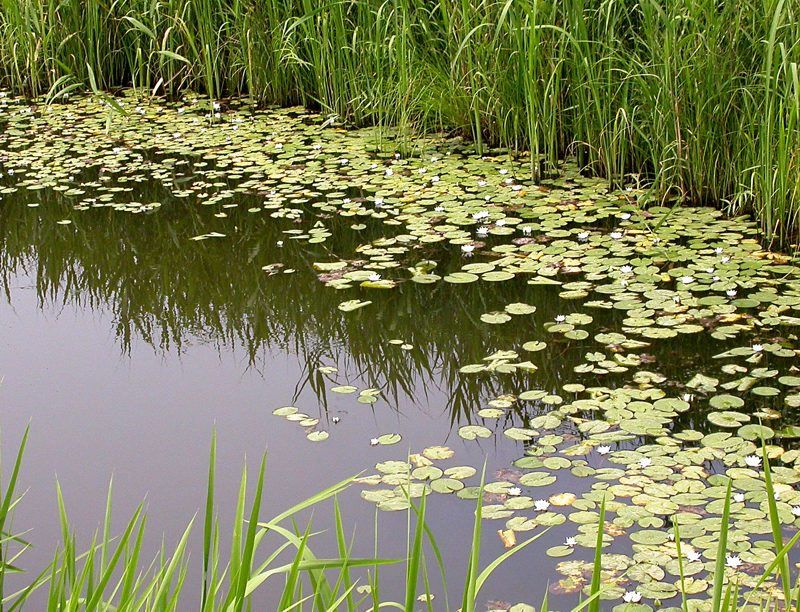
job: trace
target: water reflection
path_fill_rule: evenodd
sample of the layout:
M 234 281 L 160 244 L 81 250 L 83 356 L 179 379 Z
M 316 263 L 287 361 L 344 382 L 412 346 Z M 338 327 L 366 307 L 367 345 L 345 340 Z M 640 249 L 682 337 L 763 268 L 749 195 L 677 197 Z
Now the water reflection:
M 36 196 L 37 208 L 8 204 L 0 210 L 0 268 L 7 297 L 11 299 L 9 280 L 21 269 L 35 279 L 39 305 L 71 305 L 87 309 L 108 309 L 114 316 L 114 331 L 122 352 L 128 352 L 134 339 L 142 339 L 157 351 L 181 353 L 188 344 L 209 344 L 221 351 L 236 346 L 245 349 L 249 368 L 262 369 L 271 351 L 297 355 L 302 374 L 295 387 L 295 399 L 308 389 L 315 393 L 323 416 L 327 411 L 332 376 L 320 372 L 320 366 L 336 366 L 338 384 L 355 379 L 382 390 L 382 397 L 396 412 L 423 405 L 433 389 L 449 398 L 441 408 L 451 424 L 469 422 L 489 398 L 533 388 L 570 397 L 561 387 L 572 382 L 613 387 L 630 381 L 632 372 L 597 377 L 573 372 L 597 346 L 592 340 L 569 341 L 546 338 L 540 323 L 571 312 L 552 287 L 527 285 L 524 281 L 466 285 L 405 283 L 399 290 L 326 289 L 312 269 L 313 262 L 331 260 L 331 253 L 350 253 L 370 239 L 369 230 L 355 231 L 339 217 L 319 215 L 332 234 L 323 245 L 294 241 L 283 231 L 294 227 L 292 220 L 266 218 L 246 212 L 257 196 L 238 195 L 237 207 L 225 209 L 226 217 L 212 216 L 211 210 L 168 197 L 160 183 L 136 195 L 142 201 L 165 201 L 161 208 L 145 214 L 125 214 L 104 207 L 70 215 L 70 204 L 57 192 Z M 698 335 L 654 342 L 647 350 L 648 368 L 666 376 L 664 387 L 680 394 L 679 384 L 707 364 L 711 354 L 728 348 L 724 341 L 711 346 Z M 524 355 L 519 344 L 532 339 L 547 339 L 549 347 L 534 358 L 539 370 L 492 376 L 459 374 L 461 365 L 479 362 L 497 350 L 513 349 Z M 537 305 L 537 313 L 531 318 L 520 317 L 504 325 L 485 325 L 479 315 L 519 301 Z M 506 417 L 522 424 L 548 408 L 536 402 L 522 402 Z M 619 315 L 614 311 L 596 311 L 593 332 L 619 328 Z M 707 430 L 704 415 L 694 412 L 681 415 L 674 426 Z M 346 314 L 337 309 L 339 302 L 357 297 L 374 301 L 370 307 Z M 443 261 L 439 251 L 439 272 L 462 265 L 457 255 Z M 199 241 L 189 240 L 211 228 L 227 236 Z M 390 340 L 400 340 L 414 347 L 406 351 Z M 73 220 L 68 226 L 57 223 L 68 216 Z M 425 250 L 416 256 L 424 259 L 434 254 Z
M 403 440 L 418 451 L 421 444 L 451 443 L 446 432 L 458 424 L 481 423 L 499 432 L 510 426 L 528 426 L 532 419 L 552 409 L 541 401 L 519 401 L 499 419 L 480 418 L 478 411 L 500 395 L 538 389 L 569 402 L 579 396 L 564 385 L 644 388 L 653 384 L 636 378 L 644 369 L 660 374 L 657 386 L 673 396 L 685 393 L 684 383 L 696 373 L 709 372 L 713 355 L 743 342 L 743 338 L 710 342 L 704 333 L 654 341 L 640 352 L 641 366 L 606 375 L 575 370 L 587 362 L 587 353 L 625 354 L 621 347 L 606 347 L 593 339 L 598 332 L 621 330 L 626 314 L 617 310 L 591 310 L 594 319 L 585 340 L 568 340 L 545 331 L 542 323 L 587 309 L 578 302 L 560 299 L 557 287 L 527 285 L 522 274 L 511 282 L 421 285 L 408 281 L 390 292 L 356 287 L 339 291 L 323 286 L 312 263 L 357 256 L 358 247 L 392 230 L 377 223 L 357 230 L 348 219 L 313 208 L 314 199 L 302 203 L 304 225 L 322 223 L 329 235 L 325 243 L 311 244 L 284 232 L 302 227 L 291 217 L 248 212 L 262 201 L 261 194 L 236 191 L 237 181 L 211 172 L 198 175 L 192 163 L 175 164 L 171 171 L 137 183 L 135 190 L 117 192 L 118 201 L 162 203 L 136 215 L 101 207 L 75 212 L 72 199 L 55 190 L 17 191 L 0 207 L 0 272 L 8 301 L 13 305 L 19 294 L 13 286 L 23 276 L 32 280 L 39 308 L 111 315 L 115 340 L 122 355 L 135 357 L 143 342 L 166 359 L 210 348 L 222 358 L 243 354 L 246 374 L 263 372 L 268 389 L 254 392 L 260 399 L 230 417 L 230 440 L 243 429 L 258 438 L 264 429 L 280 440 L 287 424 L 268 415 L 268 410 L 289 401 L 323 420 L 342 414 L 346 402 L 329 393 L 333 385 L 348 384 L 382 389 L 381 401 L 372 407 L 374 424 L 365 412 L 341 425 L 327 445 L 304 445 L 302 467 L 296 459 L 299 435 L 278 447 L 285 471 L 304 493 L 330 483 L 332 465 L 349 475 L 387 458 L 401 456 L 405 448 L 386 449 L 386 456 L 360 454 L 374 433 L 367 424 L 383 433 L 404 419 Z M 513 477 L 511 462 L 534 448 L 499 435 L 486 441 L 466 443 L 458 448 L 459 460 L 478 466 L 488 453 L 491 472 L 498 478 Z M 538 365 L 536 372 L 462 374 L 460 368 L 502 350 L 513 350 Z M 410 251 L 398 264 L 407 267 L 427 259 L 437 260 L 440 275 L 457 269 L 464 263 L 457 248 L 431 245 Z M 212 196 L 230 192 L 229 207 L 206 206 L 194 196 L 178 197 L 172 191 L 201 176 Z M 699 395 L 693 409 L 674 418 L 668 428 L 710 431 L 704 398 Z M 534 316 L 520 316 L 503 325 L 487 325 L 480 315 L 521 301 L 538 307 Z M 569 444 L 585 436 L 575 425 L 598 415 L 585 410 L 569 414 L 552 431 Z M 189 430 L 186 422 L 200 419 L 198 385 L 192 401 L 182 402 L 174 411 L 174 432 Z M 470 505 L 449 497 L 433 502 L 448 507 L 442 529 L 451 529 L 450 517 L 460 513 L 462 526 L 470 523 Z M 74 178 L 73 184 L 89 192 L 104 180 L 123 187 L 127 181 L 88 170 Z M 589 485 L 568 473 L 560 476 L 559 487 L 579 493 Z M 164 427 L 154 416 L 161 408 L 153 401 L 153 411 L 142 416 L 139 432 Z M 371 299 L 370 307 L 344 314 L 337 305 L 348 299 Z M 203 432 L 186 437 L 186 448 L 206 439 L 208 421 L 193 424 Z M 172 385 L 168 373 L 151 371 L 144 384 Z M 758 407 L 782 408 L 790 423 L 795 415 L 780 406 L 780 397 L 763 397 Z M 546 340 L 546 350 L 528 355 L 521 346 L 528 340 Z M 92 414 L 97 438 L 116 426 Z M 523 564 L 511 582 L 530 589 Z M 297 361 L 277 383 L 283 359 Z M 617 448 L 632 448 L 651 439 L 621 442 Z M 191 238 L 215 231 L 224 236 L 195 241 Z M 454 544 L 445 553 L 456 559 L 464 551 Z M 182 472 L 196 476 L 202 458 Z M 548 578 L 543 571 L 535 590 L 542 593 Z M 203 363 L 196 376 L 203 377 L 215 364 Z M 709 473 L 723 472 L 721 463 L 710 461 Z M 548 546 L 564 540 L 555 529 Z M 97 399 L 95 409 L 109 404 L 108 398 Z M 485 536 L 499 546 L 491 529 Z M 151 484 L 146 468 L 139 477 Z M 251 401 L 234 400 L 238 409 Z M 216 406 L 224 405 L 224 397 L 215 397 Z M 167 446 L 154 437 L 151 446 Z M 387 412 L 397 419 L 387 425 Z M 590 456 L 593 466 L 603 460 Z

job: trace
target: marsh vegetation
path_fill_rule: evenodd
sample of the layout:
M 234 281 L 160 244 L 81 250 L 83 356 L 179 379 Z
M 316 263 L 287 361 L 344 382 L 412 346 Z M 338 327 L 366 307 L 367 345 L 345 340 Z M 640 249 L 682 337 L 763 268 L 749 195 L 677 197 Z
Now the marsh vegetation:
M 256 421 L 247 421 L 236 375 L 224 384 L 234 421 L 292 449 L 278 481 L 303 481 L 305 499 L 270 521 L 263 519 L 264 465 L 238 488 L 229 532 L 220 527 L 214 442 L 204 492 L 205 508 L 153 562 L 145 549 L 145 510 L 137 505 L 117 540 L 112 537 L 110 492 L 99 535 L 80 546 L 59 487 L 57 504 L 61 536 L 55 555 L 19 582 L 31 538 L 11 528 L 20 501 L 16 466 L 0 504 L 7 605 L 60 609 L 172 609 L 235 610 L 259 604 L 278 609 L 532 610 L 553 608 L 647 610 L 790 609 L 797 600 L 796 547 L 800 525 L 800 368 L 800 267 L 790 247 L 797 233 L 797 8 L 791 1 L 762 4 L 526 2 L 188 2 L 41 3 L 28 0 L 0 4 L 0 71 L 9 90 L 0 91 L 0 269 L 9 320 L 22 310 L 76 314 L 105 329 L 125 362 L 141 360 L 141 346 L 163 359 L 161 369 L 180 382 L 181 359 L 203 346 L 263 384 Z M 48 380 L 48 367 L 77 372 L 68 349 L 55 345 L 24 364 L 36 380 Z M 384 534 L 380 518 L 370 521 L 370 550 L 351 538 L 348 519 L 365 507 L 379 516 L 407 518 Z M 501 580 L 533 562 L 541 579 L 521 594 Z M 316 536 L 306 510 L 328 501 L 328 536 Z M 11 391 L 12 421 L 29 420 L 26 392 Z M 339 463 L 361 473 L 329 488 Z M 202 553 L 202 563 L 190 562 L 191 538 Z M 467 557 L 461 576 L 450 566 Z

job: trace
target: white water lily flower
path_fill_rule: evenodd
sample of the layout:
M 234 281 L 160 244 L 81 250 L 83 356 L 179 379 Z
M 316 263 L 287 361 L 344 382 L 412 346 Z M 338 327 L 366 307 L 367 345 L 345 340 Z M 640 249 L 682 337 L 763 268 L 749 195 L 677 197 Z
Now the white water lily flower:
M 521 495 L 521 489 L 518 487 L 512 487 L 507 490 L 507 494 L 510 496 L 517 496 Z
M 500 169 L 499 172 L 502 175 L 504 175 L 508 173 L 508 170 L 506 169 Z
M 434 175 L 430 179 L 432 183 L 435 183 L 440 181 L 440 177 L 438 175 Z
M 505 219 L 498 219 L 496 222 L 497 227 L 504 226 L 506 223 Z
M 285 244 L 284 243 L 282 240 L 278 240 L 276 243 L 276 246 L 281 247 Z
M 480 220 L 484 219 L 489 217 L 489 212 L 487 211 L 478 211 L 480 212 L 473 213 L 472 218 L 477 221 Z
M 738 503 L 743 503 L 745 500 L 745 495 L 742 493 L 737 493 L 733 495 L 733 500 Z
M 689 562 L 693 562 L 698 561 L 701 559 L 701 554 L 696 551 L 692 550 L 687 552 L 686 557 L 686 558 Z
M 372 273 L 368 278 L 369 281 L 374 282 L 381 280 L 381 274 L 377 273 Z
M 694 397 L 693 394 L 689 393 L 684 393 L 682 396 L 683 401 L 689 402 L 693 401 Z
M 389 169 L 386 169 L 385 174 L 387 176 L 391 176 L 393 175 L 393 171 L 390 167 Z
M 316 143 L 311 147 L 315 150 L 321 150 L 322 146 L 321 144 L 317 143 Z M 376 164 L 375 166 L 377 166 Z
M 635 591 L 630 591 L 626 592 L 623 596 L 623 601 L 627 603 L 637 603 L 641 600 L 642 596 L 639 592 L 634 590 Z
M 343 158 L 339 160 L 341 165 L 346 165 L 349 163 L 349 159 L 345 158 Z
M 726 566 L 735 569 L 739 567 L 743 563 L 740 558 L 736 555 L 726 555 Z
M 631 218 L 631 214 L 626 212 L 620 214 L 620 218 L 624 220 L 627 220 Z M 625 189 L 628 191 L 632 191 L 632 188 L 629 187 Z
M 483 237 L 487 236 L 488 234 L 489 229 L 487 227 L 483 226 L 478 228 L 476 232 L 478 236 Z
M 565 543 L 564 545 L 572 548 L 576 546 L 577 542 L 576 543 L 576 539 L 574 536 L 570 536 L 566 538 Z
M 726 290 L 726 295 L 729 297 L 735 297 L 737 294 L 737 290 L 735 289 L 730 289 Z
M 351 199 L 349 198 L 343 198 L 342 202 L 345 204 L 347 204 L 351 202 Z
M 719 276 L 715 275 L 713 276 L 712 277 L 712 281 L 717 282 L 721 280 Z
M 522 186 L 520 185 L 513 185 L 512 188 L 513 191 L 518 191 L 522 190 Z
M 717 247 L 714 249 L 714 253 L 716 254 L 720 254 L 723 252 L 723 248 L 721 247 Z
M 639 463 L 642 468 L 646 468 L 652 464 L 652 459 L 648 458 L 649 457 L 645 457 L 641 459 L 640 459 Z
M 628 282 L 626 279 L 620 279 L 620 285 L 623 287 L 627 287 L 629 283 Z
M 684 284 L 690 284 L 694 282 L 694 278 L 692 276 L 684 275 L 686 276 L 681 276 L 679 279 L 680 282 Z
M 619 271 L 622 273 L 627 274 L 631 273 L 633 269 L 632 266 L 628 265 L 624 265 L 619 268 Z
M 506 185 L 510 185 L 513 184 L 514 179 L 512 178 L 508 178 L 504 181 Z
M 379 442 L 378 438 L 372 438 L 370 441 L 370 445 L 373 446 L 375 446 L 379 444 Z
M 761 457 L 754 455 L 749 455 L 744 458 L 745 464 L 750 467 L 756 467 L 760 466 L 762 461 Z
M 434 211 L 438 212 L 442 212 L 445 210 L 444 207 L 445 206 L 436 206 L 434 209 Z
M 374 201 L 374 205 L 377 207 L 379 207 L 383 205 L 384 203 L 384 198 L 380 197 L 376 197 Z
M 715 270 L 714 269 L 713 267 L 710 267 L 706 269 L 705 272 L 709 274 L 713 274 Z
M 753 344 L 751 348 L 753 352 L 757 353 L 763 351 L 763 345 L 759 344 Z
M 675 304 L 679 304 L 681 301 L 681 300 L 680 296 L 676 295 L 674 296 L 673 297 L 673 301 Z
M 800 506 L 792 506 L 791 511 L 794 516 L 796 516 L 800 517 Z
M 555 321 L 559 323 L 564 322 L 566 318 L 566 316 L 562 314 L 560 314 L 555 316 Z
M 276 143 L 275 146 L 276 149 L 282 149 L 284 145 L 281 143 Z
M 532 228 L 528 226 L 522 228 L 523 235 L 528 236 L 530 236 L 532 232 Z
M 484 180 L 479 180 L 477 183 L 478 186 L 481 187 L 485 187 L 487 184 L 488 183 Z
M 426 168 L 422 167 L 424 168 L 419 168 L 418 171 L 419 174 L 423 174 L 427 172 L 427 168 Z
M 471 256 L 474 250 L 474 245 L 468 244 L 464 245 L 462 245 L 461 249 L 464 255 Z
M 578 235 L 578 239 L 582 241 L 586 240 L 589 237 L 590 233 L 586 231 L 582 232 L 581 231 Z
M 721 262 L 724 264 L 729 262 L 730 261 L 730 257 L 729 256 L 725 256 L 721 258 Z
M 597 447 L 597 453 L 601 455 L 605 455 L 609 453 L 611 451 L 611 447 L 607 445 L 602 445 Z
M 548 510 L 551 505 L 549 501 L 545 500 L 534 500 L 534 508 L 536 511 L 543 512 Z
M 340 422 L 340 417 L 336 416 L 333 416 L 331 420 L 333 424 L 336 424 Z
M 617 240 L 621 238 L 623 234 L 620 232 L 612 232 L 608 235 L 614 240 Z

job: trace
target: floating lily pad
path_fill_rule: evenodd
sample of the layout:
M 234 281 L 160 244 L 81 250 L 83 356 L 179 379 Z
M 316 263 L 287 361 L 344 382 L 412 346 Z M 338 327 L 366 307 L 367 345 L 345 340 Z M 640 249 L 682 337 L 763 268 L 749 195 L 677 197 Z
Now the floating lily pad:
M 350 300 L 343 302 L 338 305 L 338 309 L 344 312 L 350 312 L 362 308 L 371 304 L 371 301 L 364 301 L 355 299 L 357 300 Z
M 466 440 L 474 440 L 477 438 L 489 438 L 493 433 L 486 427 L 474 425 L 470 425 L 468 426 L 462 426 L 458 431 L 459 436 L 460 436 Z

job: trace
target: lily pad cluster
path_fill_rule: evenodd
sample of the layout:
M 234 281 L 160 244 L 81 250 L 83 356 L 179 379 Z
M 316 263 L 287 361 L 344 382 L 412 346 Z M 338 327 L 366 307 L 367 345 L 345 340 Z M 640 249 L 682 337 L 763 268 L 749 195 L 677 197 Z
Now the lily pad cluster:
M 459 374 L 493 390 L 453 427 L 459 445 L 497 438 L 518 448 L 518 458 L 484 486 L 483 518 L 497 523 L 504 542 L 512 542 L 514 533 L 558 525 L 566 541 L 546 551 L 561 574 L 556 591 L 572 592 L 587 588 L 602 499 L 609 515 L 602 540 L 616 549 L 603 557 L 605 597 L 643 606 L 677 596 L 678 550 L 670 536 L 677 521 L 682 537 L 683 568 L 691 594 L 704 601 L 714 564 L 725 485 L 731 479 L 734 492 L 728 566 L 729 576 L 747 590 L 775 556 L 765 536 L 770 530 L 760 446 L 766 443 L 775 483 L 779 516 L 787 531 L 800 529 L 799 452 L 792 446 L 800 434 L 800 371 L 797 364 L 800 317 L 800 266 L 793 256 L 770 252 L 759 243 L 756 227 L 748 218 L 729 219 L 713 208 L 651 202 L 638 188 L 614 189 L 567 163 L 559 179 L 535 185 L 525 179 L 525 161 L 499 151 L 481 158 L 468 156 L 459 138 L 419 138 L 413 155 L 404 157 L 378 143 L 372 130 L 346 131 L 300 109 L 256 110 L 235 99 L 213 114 L 207 100 L 191 96 L 174 103 L 155 103 L 128 92 L 119 97 L 124 116 L 89 98 L 50 107 L 6 96 L 0 101 L 6 121 L 0 128 L 0 196 L 23 193 L 32 208 L 46 189 L 71 204 L 71 215 L 56 222 L 60 231 L 78 231 L 82 213 L 103 208 L 130 214 L 166 214 L 161 202 L 139 198 L 139 184 L 157 182 L 165 195 L 186 204 L 182 214 L 197 215 L 196 230 L 174 240 L 200 247 L 237 239 L 238 226 L 229 222 L 234 212 L 283 228 L 275 249 L 297 244 L 315 250 L 312 257 L 262 266 L 265 275 L 313 270 L 320 291 L 337 292 L 338 315 L 354 322 L 380 308 L 391 309 L 393 292 L 479 289 L 486 306 L 465 333 L 486 334 L 486 351 L 456 364 Z M 364 498 L 384 510 L 407 510 L 410 500 L 428 492 L 474 500 L 480 495 L 475 467 L 449 463 L 455 451 L 441 445 L 376 464 L 376 473 L 360 479 Z M 273 414 L 298 424 L 312 443 L 336 437 L 294 405 L 275 408 Z M 341 384 L 328 388 L 366 405 L 376 404 L 382 389 Z M 665 359 L 683 359 L 698 346 L 712 346 L 713 357 L 666 368 Z M 375 445 L 398 444 L 401 435 L 389 431 L 370 440 Z M 536 377 L 557 368 L 559 385 L 546 385 Z M 494 301 L 499 286 L 509 287 L 513 300 Z M 554 317 L 541 306 L 547 295 L 558 303 Z M 415 346 L 397 338 L 390 345 L 409 354 Z

